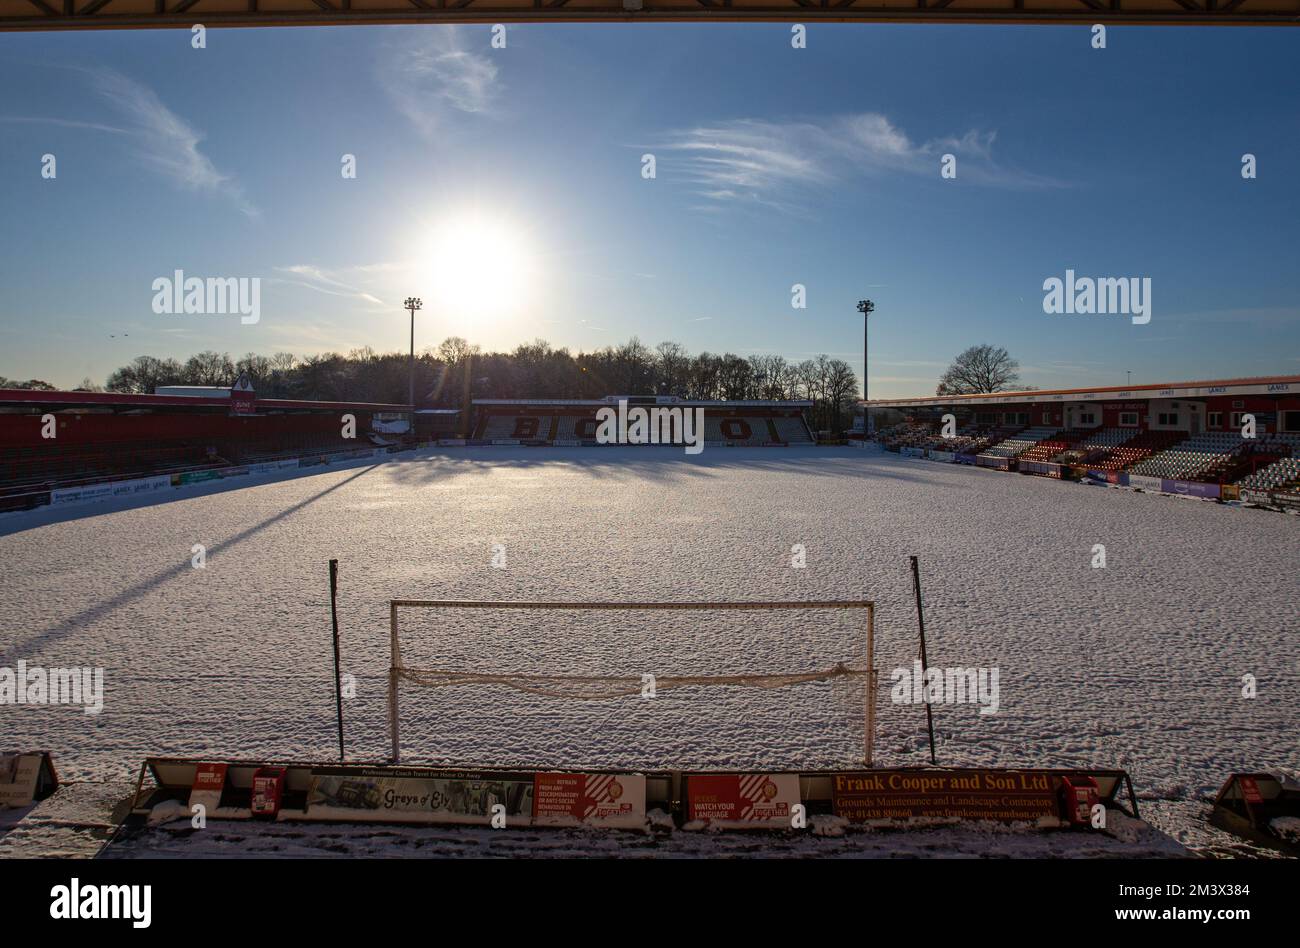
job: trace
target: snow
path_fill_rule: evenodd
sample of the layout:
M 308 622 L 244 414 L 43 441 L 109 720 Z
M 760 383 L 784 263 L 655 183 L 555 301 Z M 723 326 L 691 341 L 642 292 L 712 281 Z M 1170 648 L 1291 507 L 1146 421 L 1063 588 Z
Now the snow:
M 1274 833 L 1282 839 L 1295 843 L 1300 843 L 1300 817 L 1284 816 L 1272 819 L 1269 824 Z
M 1120 840 L 1108 834 L 1087 832 L 1033 832 L 992 823 L 974 823 L 953 827 L 898 830 L 843 829 L 839 832 L 817 832 L 818 818 L 812 820 L 812 833 L 778 832 L 659 831 L 652 833 L 584 829 L 497 830 L 475 827 L 423 827 L 398 825 L 210 822 L 206 830 L 194 830 L 188 821 L 176 821 L 148 830 L 126 830 L 103 855 L 108 858 L 170 857 L 207 858 L 260 856 L 318 858 L 341 855 L 422 858 L 571 858 L 577 856 L 661 857 L 892 858 L 1005 858 L 1009 857 L 1078 858 L 1186 857 L 1184 848 L 1136 820 L 1132 839 Z
M 350 759 L 381 760 L 388 752 L 385 706 L 389 598 L 634 600 L 871 598 L 877 602 L 878 767 L 927 764 L 924 709 L 889 703 L 890 669 L 910 666 L 918 647 L 908 554 L 920 556 L 930 664 L 1000 669 L 1000 711 L 981 716 L 975 704 L 934 707 L 939 763 L 957 766 L 1124 766 L 1144 804 L 1165 815 L 1161 830 L 1192 846 L 1201 841 L 1201 805 L 1232 771 L 1295 769 L 1300 706 L 1295 564 L 1300 561 L 1300 528 L 1292 517 L 910 459 L 863 449 L 707 449 L 699 456 L 652 448 L 462 448 L 177 492 L 161 503 L 131 502 L 0 515 L 0 665 L 104 666 L 105 710 L 94 716 L 72 707 L 0 706 L 6 746 L 50 748 L 63 779 L 107 781 L 132 777 L 145 755 L 327 760 L 336 755 L 327 560 L 339 558 L 343 664 L 357 686 L 344 708 Z M 401 690 L 404 761 L 520 766 L 801 768 L 855 765 L 862 753 L 862 700 L 844 683 L 780 689 L 681 688 L 652 700 L 560 701 L 489 686 Z M 862 613 L 404 612 L 402 644 L 407 664 L 492 671 L 635 675 L 800 671 L 863 660 Z M 191 568 L 193 545 L 206 547 L 206 569 Z M 795 544 L 806 548 L 806 568 L 790 568 Z M 1257 678 L 1257 697 L 1241 697 L 1246 674 Z M 494 543 L 505 546 L 505 569 L 492 567 Z M 1091 568 L 1098 542 L 1106 547 L 1106 568 Z

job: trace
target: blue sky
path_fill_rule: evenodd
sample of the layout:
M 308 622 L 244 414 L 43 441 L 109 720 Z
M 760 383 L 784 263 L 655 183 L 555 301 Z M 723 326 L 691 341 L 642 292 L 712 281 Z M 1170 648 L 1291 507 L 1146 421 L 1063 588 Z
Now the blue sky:
M 1105 50 L 1092 49 L 1088 27 L 810 25 L 806 49 L 792 49 L 788 24 L 509 26 L 504 49 L 492 49 L 489 26 L 211 30 L 201 51 L 184 31 L 0 35 L 0 236 L 0 375 L 72 386 L 88 375 L 97 382 L 138 354 L 181 357 L 203 349 L 260 353 L 406 349 L 405 296 L 423 296 L 417 348 L 457 333 L 487 348 L 507 349 L 538 336 L 578 351 L 638 337 L 650 345 L 672 338 L 694 351 L 776 352 L 798 360 L 825 351 L 861 368 L 860 297 L 873 298 L 871 396 L 926 394 L 954 354 L 981 341 L 1006 346 L 1022 364 L 1025 383 L 1047 387 L 1201 378 L 1300 372 L 1300 31 L 1276 29 L 1111 28 Z M 1044 315 L 1042 282 L 1070 268 L 1082 275 L 1152 278 L 1152 318 Z M 189 276 L 261 278 L 261 317 L 254 326 L 224 315 L 155 315 L 151 282 L 180 268 Z M 448 255 L 448 240 L 472 226 L 511 245 L 468 259 Z M 1241 155 L 1257 155 L 1259 178 L 1242 180 Z M 957 179 L 939 177 L 942 154 L 957 156 Z M 807 309 L 790 307 L 794 283 L 807 286 Z M 356 155 L 357 178 L 341 177 L 342 154 Z M 57 179 L 40 176 L 45 153 L 57 156 Z M 656 177 L 643 179 L 641 155 L 656 155 Z

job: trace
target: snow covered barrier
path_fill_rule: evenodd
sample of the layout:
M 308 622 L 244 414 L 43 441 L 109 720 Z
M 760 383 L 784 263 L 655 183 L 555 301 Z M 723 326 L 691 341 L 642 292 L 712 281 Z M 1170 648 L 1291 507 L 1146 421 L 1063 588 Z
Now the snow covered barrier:
M 1300 783 L 1288 776 L 1265 773 L 1235 773 L 1230 775 L 1216 797 L 1210 820 L 1214 825 L 1247 839 L 1300 858 Z
M 836 819 L 846 825 L 905 827 L 971 821 L 1014 823 L 1041 830 L 1071 825 L 1104 829 L 1104 811 L 1115 808 L 1136 818 L 1136 804 L 1126 772 L 1115 770 L 1025 770 L 913 768 L 853 771 L 833 770 L 797 772 L 543 770 L 283 763 L 285 774 L 279 820 L 510 827 L 576 826 L 643 831 L 658 818 L 686 830 L 755 830 L 800 831 L 810 828 L 809 815 Z M 150 757 L 142 767 L 131 813 L 136 822 L 191 818 L 199 805 L 207 819 L 252 819 L 253 779 L 263 762 L 220 762 Z M 1062 789 L 1091 782 L 1096 784 L 1095 810 L 1072 820 Z M 1126 789 L 1131 810 L 1117 802 L 1121 791 Z M 144 788 L 145 776 L 152 776 L 153 788 Z
M 7 807 L 23 807 L 47 797 L 57 789 L 59 783 L 51 755 L 46 751 L 25 753 L 19 752 L 0 752 L 0 809 Z
M 587 826 L 643 830 L 647 822 L 647 776 L 639 773 L 598 771 L 541 771 L 488 768 L 469 769 L 304 763 L 283 765 L 284 777 L 278 820 L 291 821 L 473 825 L 500 828 L 524 826 Z M 266 765 L 248 761 L 227 762 L 150 758 L 143 764 L 132 809 L 133 818 L 157 823 L 159 814 L 188 819 L 202 806 L 205 819 L 251 819 L 254 777 Z M 652 796 L 665 801 L 672 795 L 669 778 L 657 777 Z M 144 789 L 145 776 L 152 776 L 154 789 Z

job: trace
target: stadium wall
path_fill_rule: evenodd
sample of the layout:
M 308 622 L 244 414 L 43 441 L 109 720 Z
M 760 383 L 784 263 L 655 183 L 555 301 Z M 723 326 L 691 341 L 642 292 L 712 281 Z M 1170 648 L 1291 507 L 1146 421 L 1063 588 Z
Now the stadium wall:
M 572 402 L 538 400 L 527 402 L 476 402 L 470 440 L 482 443 L 505 442 L 531 444 L 574 444 L 595 445 L 599 424 L 597 413 L 603 408 L 617 408 L 616 400 Z M 632 402 L 629 408 L 705 409 L 705 442 L 770 446 L 815 443 L 804 415 L 804 406 L 799 403 L 694 402 L 680 401 L 655 403 L 652 397 Z
M 4 423 L 0 425 L 0 446 L 44 448 L 60 445 L 92 445 L 109 443 L 146 442 L 157 444 L 181 442 L 259 441 L 289 435 L 337 435 L 341 429 L 341 412 L 314 414 L 280 414 L 235 416 L 212 414 L 112 414 L 61 412 L 55 414 L 58 424 L 57 439 L 43 439 L 41 414 L 3 415 Z M 353 411 L 359 433 L 370 429 L 372 412 Z

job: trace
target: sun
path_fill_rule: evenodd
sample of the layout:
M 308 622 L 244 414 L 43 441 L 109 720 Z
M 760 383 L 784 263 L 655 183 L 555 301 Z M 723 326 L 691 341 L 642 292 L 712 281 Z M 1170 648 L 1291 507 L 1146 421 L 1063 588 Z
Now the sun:
M 534 289 L 535 279 L 533 255 L 521 228 L 506 218 L 475 212 L 453 215 L 435 225 L 422 254 L 421 264 L 430 279 L 428 295 L 436 306 L 450 319 L 470 317 L 502 317 L 516 314 L 524 307 L 526 295 Z

